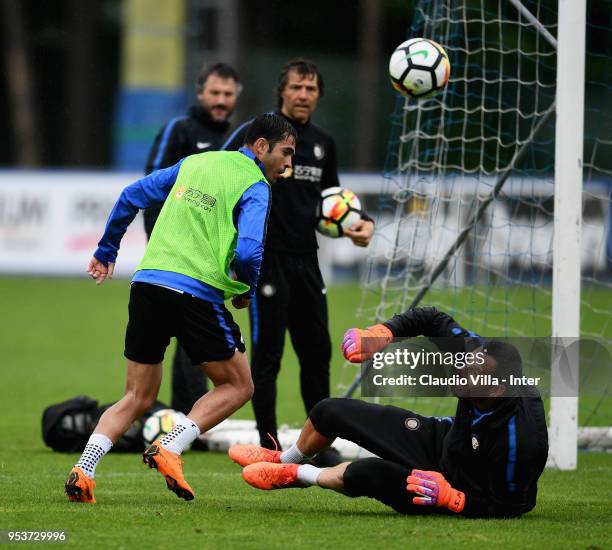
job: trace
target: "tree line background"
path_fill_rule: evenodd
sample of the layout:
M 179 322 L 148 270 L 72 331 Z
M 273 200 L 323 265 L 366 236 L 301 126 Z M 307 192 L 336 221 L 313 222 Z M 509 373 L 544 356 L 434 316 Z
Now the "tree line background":
M 198 67 L 204 62 L 226 61 L 235 65 L 246 87 L 232 120 L 234 125 L 252 115 L 275 107 L 275 89 L 278 72 L 286 60 L 298 55 L 312 58 L 320 67 L 326 80 L 326 95 L 313 119 L 337 139 L 341 169 L 378 170 L 383 166 L 395 96 L 387 79 L 387 58 L 396 45 L 405 39 L 415 11 L 416 0 L 313 0 L 306 2 L 227 0 L 184 0 L 187 15 L 184 29 L 185 63 L 184 79 L 186 106 L 193 98 L 193 85 Z M 122 30 L 126 0 L 0 0 L 4 54 L 0 59 L 0 116 L 5 124 L 0 136 L 0 166 L 86 167 L 109 168 L 114 166 L 117 100 L 121 86 Z M 588 35 L 588 47 L 610 57 L 610 29 L 611 0 L 589 0 L 588 16 L 595 30 Z M 181 113 L 161 113 L 161 121 Z M 556 0 L 542 0 L 543 5 L 556 5 Z M 490 0 L 464 0 L 469 5 Z

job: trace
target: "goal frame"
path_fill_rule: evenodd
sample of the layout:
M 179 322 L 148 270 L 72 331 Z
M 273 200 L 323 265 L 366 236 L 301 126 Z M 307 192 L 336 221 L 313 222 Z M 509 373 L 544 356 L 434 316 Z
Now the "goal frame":
M 558 0 L 557 71 L 555 149 L 552 309 L 552 337 L 580 338 L 582 200 L 576 200 L 583 193 L 583 158 L 586 12 L 586 0 Z M 578 397 L 563 397 L 550 395 L 550 440 L 549 463 L 554 467 L 564 470 L 575 470 L 577 465 L 578 421 Z M 554 368 L 552 372 L 551 388 L 557 387 L 560 382 L 554 378 L 560 372 Z M 574 368 L 578 370 L 578 356 L 576 352 L 571 359 L 576 361 Z
M 556 112 L 555 141 L 552 295 L 551 337 L 578 339 L 580 335 L 582 199 L 583 183 L 584 101 L 586 42 L 586 0 L 559 0 L 557 13 L 558 33 L 556 39 L 519 0 L 509 1 L 521 15 L 557 52 L 556 96 L 553 104 L 541 119 L 509 165 L 499 176 L 493 189 L 461 231 L 458 237 L 412 300 L 409 307 L 415 307 L 427 293 L 459 249 L 488 206 L 497 197 L 517 162 L 551 116 Z M 549 430 L 550 448 L 548 465 L 563 470 L 573 470 L 577 467 L 578 429 L 578 396 L 568 397 L 564 391 L 555 396 L 554 391 L 550 394 Z M 566 388 L 558 369 L 551 365 L 551 388 Z M 358 387 L 363 376 L 359 372 L 344 395 L 351 396 Z M 578 375 L 578 346 L 572 346 L 573 374 Z

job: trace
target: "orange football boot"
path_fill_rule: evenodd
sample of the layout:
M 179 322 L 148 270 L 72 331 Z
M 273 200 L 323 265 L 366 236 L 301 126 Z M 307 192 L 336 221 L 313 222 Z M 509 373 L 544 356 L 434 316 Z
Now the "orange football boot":
M 195 495 L 193 490 L 185 480 L 183 475 L 182 466 L 183 462 L 178 455 L 169 451 L 160 446 L 159 441 L 156 441 L 144 450 L 143 457 L 143 463 L 147 464 L 150 468 L 155 468 L 164 476 L 168 489 L 174 492 L 178 497 L 188 501 L 193 500 Z
M 244 467 L 256 463 L 262 462 L 279 464 L 280 462 L 281 451 L 276 450 L 272 450 L 255 445 L 236 444 L 230 447 L 228 454 L 233 461 Z
M 246 466 L 243 470 L 242 475 L 243 479 L 249 484 L 254 487 L 263 490 L 269 490 L 303 486 L 297 479 L 298 464 L 277 464 L 266 462 L 261 462 Z
M 96 486 L 95 480 L 86 475 L 82 469 L 78 467 L 73 467 L 65 483 L 65 493 L 68 495 L 69 501 L 74 502 L 97 503 L 94 497 L 94 490 Z

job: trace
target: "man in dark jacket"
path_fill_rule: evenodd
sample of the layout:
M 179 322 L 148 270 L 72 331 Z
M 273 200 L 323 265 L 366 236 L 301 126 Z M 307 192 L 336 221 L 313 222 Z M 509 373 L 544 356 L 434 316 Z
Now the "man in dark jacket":
M 174 118 L 162 127 L 156 137 L 149 154 L 145 169 L 145 174 L 175 165 L 178 161 L 190 155 L 219 149 L 225 138 L 230 124 L 228 120 L 234 109 L 241 90 L 241 85 L 236 71 L 230 66 L 224 63 L 218 63 L 202 69 L 197 79 L 196 88 L 197 103 L 189 108 L 187 115 Z M 174 358 L 172 370 L 172 393 L 171 404 L 172 408 L 187 414 L 197 399 L 207 391 L 207 381 L 200 368 L 192 364 L 184 350 L 178 345 Z M 163 204 L 144 210 L 145 232 L 150 236 Z
M 278 114 L 290 122 L 298 134 L 293 170 L 286 174 L 282 185 L 272 188 L 272 203 L 259 288 L 250 308 L 252 348 L 252 371 L 255 387 L 252 403 L 262 446 L 274 448 L 277 440 L 276 395 L 276 380 L 281 367 L 285 336 L 287 329 L 300 364 L 300 388 L 307 415 L 317 403 L 330 396 L 329 367 L 331 355 L 326 290 L 318 264 L 315 229 L 317 208 L 323 189 L 339 186 L 336 147 L 334 139 L 312 122 L 311 117 L 324 90 L 323 78 L 314 63 L 305 59 L 294 59 L 286 64 L 280 73 L 277 91 Z M 373 234 L 374 222 L 366 214 L 345 234 L 358 246 L 367 246 Z M 246 121 L 232 134 L 223 148 L 233 150 L 239 148 L 250 121 Z M 326 462 L 336 462 L 340 459 L 334 452 L 327 452 Z
M 441 511 L 471 517 L 517 517 L 532 510 L 536 504 L 537 482 L 547 461 L 548 440 L 544 409 L 539 393 L 532 387 L 524 387 L 519 393 L 507 383 L 498 386 L 474 383 L 454 390 L 459 398 L 455 417 L 426 417 L 398 407 L 378 405 L 350 399 L 326 399 L 314 407 L 295 446 L 282 453 L 252 446 L 238 445 L 230 449 L 230 458 L 244 466 L 243 479 L 255 487 L 265 489 L 314 485 L 338 491 L 351 497 L 365 496 L 376 499 L 404 514 L 420 514 Z M 521 358 L 515 347 L 505 342 L 484 342 L 476 335 L 464 329 L 448 315 L 433 308 L 415 308 L 366 330 L 352 329 L 345 334 L 343 349 L 346 359 L 355 362 L 367 360 L 397 337 L 425 336 L 463 343 L 463 349 L 482 353 L 483 360 L 463 369 L 462 376 L 492 375 L 502 380 L 521 376 Z M 320 450 L 331 444 L 337 436 L 354 442 L 379 456 L 323 469 L 301 463 Z M 461 347 L 450 345 L 456 351 Z

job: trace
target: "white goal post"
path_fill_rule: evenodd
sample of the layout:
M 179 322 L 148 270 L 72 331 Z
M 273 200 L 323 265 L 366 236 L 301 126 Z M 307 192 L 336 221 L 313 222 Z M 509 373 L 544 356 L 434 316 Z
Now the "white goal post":
M 558 0 L 557 71 L 555 149 L 553 268 L 552 307 L 552 336 L 578 338 L 580 334 L 581 282 L 581 258 L 582 201 L 576 199 L 582 197 L 583 185 L 583 154 L 586 14 L 586 0 Z M 563 397 L 551 395 L 550 404 L 550 444 L 549 461 L 553 466 L 563 470 L 574 470 L 577 464 L 578 420 L 578 397 Z M 579 359 L 576 355 L 574 364 L 577 371 Z M 553 380 L 551 386 L 556 388 L 558 381 Z M 553 376 L 560 371 L 553 369 Z

